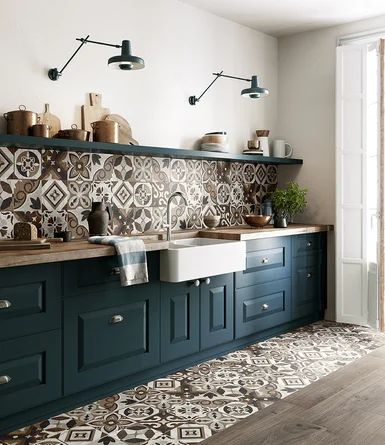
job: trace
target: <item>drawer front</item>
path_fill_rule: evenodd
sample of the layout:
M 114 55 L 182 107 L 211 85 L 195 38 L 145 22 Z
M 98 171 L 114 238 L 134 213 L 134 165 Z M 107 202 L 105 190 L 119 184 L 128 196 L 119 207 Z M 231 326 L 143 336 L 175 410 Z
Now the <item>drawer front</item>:
M 176 283 L 169 283 L 161 282 L 161 359 L 162 363 L 170 361 L 199 351 L 199 288 L 188 282 Z
M 326 283 L 325 260 L 324 255 L 320 254 L 309 256 L 296 258 L 293 262 L 292 300 L 292 318 L 296 319 L 312 315 L 322 310 L 323 303 L 325 296 Z
M 102 293 L 76 297 L 64 301 L 64 355 L 66 364 L 64 376 L 65 394 L 69 394 L 85 388 L 96 386 L 112 380 L 127 376 L 159 364 L 159 322 L 158 318 L 159 306 L 159 284 L 158 282 L 121 289 L 110 293 L 108 298 Z
M 291 273 L 291 242 L 290 237 L 282 237 L 278 238 L 247 241 L 247 247 L 246 270 L 235 273 L 235 287 L 240 288 L 257 284 L 289 277 Z
M 273 283 L 267 283 L 236 290 L 235 297 L 235 334 L 236 338 L 240 338 L 249 335 L 274 327 L 289 321 L 291 317 L 291 279 L 285 279 L 279 280 Z
M 54 329 L 60 328 L 61 322 L 60 287 L 60 266 L 57 264 L 43 265 L 0 269 L 0 283 L 5 283 L 0 288 L 0 341 L 23 336 Z
M 325 240 L 325 234 L 321 233 L 314 233 L 312 234 L 305 234 L 301 235 L 293 236 L 292 241 L 293 256 L 313 254 L 320 250 L 325 248 L 324 242 Z
M 202 283 L 200 287 L 201 338 L 201 350 L 203 350 L 233 340 L 233 315 L 234 297 L 233 274 L 226 274 L 211 278 L 210 284 Z
M 120 277 L 116 274 L 118 265 L 117 256 L 106 257 L 67 262 L 63 263 L 64 285 L 64 295 L 67 296 L 86 294 L 93 292 L 107 292 L 121 287 L 120 282 Z M 149 277 L 150 281 L 155 281 L 159 279 L 159 252 L 151 252 L 147 254 L 147 258 Z
M 37 334 L 18 339 L 11 340 L 0 343 L 0 419 L 61 397 L 61 332 L 57 330 L 42 334 Z

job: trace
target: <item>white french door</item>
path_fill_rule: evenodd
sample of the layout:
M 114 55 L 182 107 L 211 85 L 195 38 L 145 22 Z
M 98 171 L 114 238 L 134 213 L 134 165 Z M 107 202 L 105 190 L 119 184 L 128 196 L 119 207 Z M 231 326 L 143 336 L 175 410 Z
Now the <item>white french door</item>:
M 377 269 L 377 260 L 378 176 L 379 96 L 378 43 L 338 46 L 337 51 L 336 120 L 336 319 L 340 322 L 377 326 L 378 312 Z

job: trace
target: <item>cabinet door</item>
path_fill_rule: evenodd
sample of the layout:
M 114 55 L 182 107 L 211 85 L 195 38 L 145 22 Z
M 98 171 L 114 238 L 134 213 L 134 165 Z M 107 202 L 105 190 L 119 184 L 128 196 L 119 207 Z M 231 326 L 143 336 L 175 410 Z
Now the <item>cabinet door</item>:
M 257 333 L 262 331 L 282 324 L 289 321 L 291 317 L 291 279 L 285 279 L 269 283 L 262 284 L 236 290 L 235 299 L 235 330 L 236 338 L 239 338 Z
M 226 275 L 217 276 L 210 278 L 210 284 L 201 283 L 200 288 L 200 302 L 201 324 L 201 350 L 209 348 L 233 340 L 233 313 L 234 297 L 233 274 L 224 274 Z
M 90 295 L 70 298 L 64 301 L 64 354 L 65 362 L 64 381 L 65 395 L 123 377 L 157 365 L 159 360 L 159 283 L 155 282 L 120 289 L 110 293 L 107 297 L 103 292 Z
M 161 361 L 165 362 L 173 360 L 199 351 L 199 288 L 188 282 L 178 283 L 167 283 L 161 282 Z
M 60 271 L 60 264 L 45 264 L 32 266 L 0 269 L 0 340 L 4 340 L 60 328 L 61 324 Z
M 26 336 L 19 339 L 8 340 L 0 343 L 0 419 L 8 416 L 59 398 L 61 394 L 61 330 L 56 330 L 45 333 Z
M 317 314 L 321 312 L 325 295 L 325 280 L 326 276 L 325 267 L 325 255 L 321 252 L 317 254 L 298 257 L 293 260 L 292 303 L 292 318 L 296 319 Z

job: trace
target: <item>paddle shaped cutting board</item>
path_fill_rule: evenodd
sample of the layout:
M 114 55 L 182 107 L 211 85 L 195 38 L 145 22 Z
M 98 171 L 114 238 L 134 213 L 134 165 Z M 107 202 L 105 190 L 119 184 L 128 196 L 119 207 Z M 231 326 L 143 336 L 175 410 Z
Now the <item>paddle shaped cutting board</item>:
M 103 108 L 101 104 L 102 100 L 102 95 L 98 93 L 89 93 L 90 105 L 82 105 L 82 129 L 92 132 L 91 123 L 96 121 L 103 120 L 110 114 L 110 110 L 106 108 Z
M 52 137 L 57 134 L 60 129 L 61 131 L 61 123 L 58 117 L 50 113 L 50 108 L 49 104 L 45 104 L 45 111 L 42 113 L 38 114 L 38 123 L 43 124 L 47 124 L 50 128 L 49 133 L 50 137 Z

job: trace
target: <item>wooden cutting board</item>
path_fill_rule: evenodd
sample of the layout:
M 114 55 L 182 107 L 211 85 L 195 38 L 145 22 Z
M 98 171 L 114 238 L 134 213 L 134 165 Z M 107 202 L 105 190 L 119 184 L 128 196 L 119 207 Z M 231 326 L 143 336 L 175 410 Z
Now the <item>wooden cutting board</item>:
M 1 241 L 0 244 L 0 251 L 26 250 L 30 250 L 49 249 L 51 248 L 51 244 L 48 242 L 42 242 L 36 241 L 38 242 L 26 241 L 28 242 L 22 241 L 16 241 L 10 240 L 8 241 Z
M 119 143 L 124 144 L 138 145 L 138 142 L 134 139 L 132 137 L 132 130 L 130 125 L 127 120 L 123 117 L 117 114 L 108 114 L 105 119 L 113 121 L 118 123 L 119 127 Z
M 102 107 L 102 95 L 98 93 L 89 93 L 90 105 L 83 105 L 81 110 L 82 114 L 82 129 L 90 131 L 92 136 L 92 128 L 90 124 L 95 121 L 104 120 L 106 116 L 110 114 L 110 110 L 106 108 Z
M 39 117 L 38 123 L 50 125 L 50 129 L 49 131 L 50 137 L 52 137 L 57 134 L 60 129 L 61 131 L 61 123 L 58 117 L 50 113 L 50 108 L 49 104 L 45 104 L 45 111 L 42 113 L 38 114 L 38 119 Z

